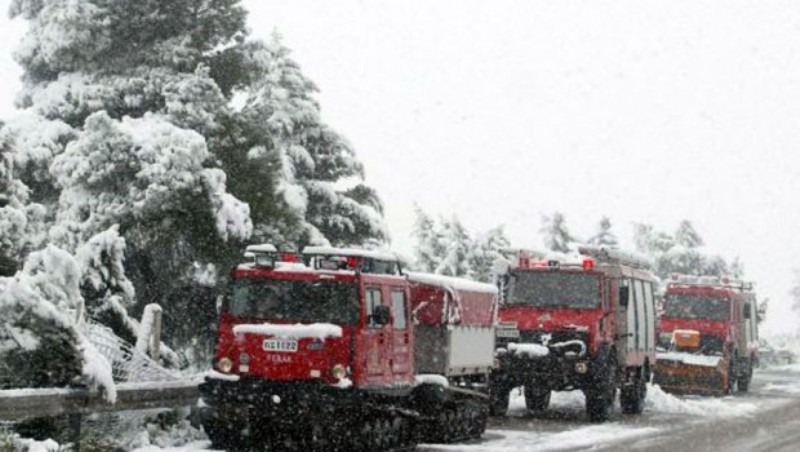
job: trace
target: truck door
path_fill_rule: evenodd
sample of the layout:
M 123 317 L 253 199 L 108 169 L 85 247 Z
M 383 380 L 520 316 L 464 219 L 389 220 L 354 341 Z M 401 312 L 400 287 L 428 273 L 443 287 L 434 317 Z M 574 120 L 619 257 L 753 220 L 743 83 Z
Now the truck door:
M 647 340 L 648 334 L 647 323 L 646 302 L 644 294 L 644 288 L 642 280 L 635 280 L 633 293 L 635 302 L 633 305 L 635 306 L 636 326 L 635 336 L 636 348 L 637 353 L 642 354 L 645 352 L 647 345 Z
M 364 382 L 367 386 L 391 384 L 391 377 L 389 365 L 389 353 L 391 334 L 391 322 L 386 325 L 380 325 L 374 321 L 373 313 L 376 307 L 383 304 L 388 304 L 385 299 L 381 285 L 367 283 L 364 288 L 366 323 L 361 340 L 363 347 L 365 359 L 365 374 Z
M 627 308 L 621 308 L 624 312 L 624 328 L 620 328 L 619 335 L 623 343 L 619 350 L 625 350 L 625 359 L 627 363 L 638 351 L 638 343 L 640 323 L 637 313 L 637 300 L 635 287 L 633 280 L 629 279 L 622 279 L 620 282 L 622 287 L 628 287 L 629 297 Z
M 656 310 L 653 289 L 653 284 L 650 282 L 644 282 L 644 287 L 646 318 L 647 331 L 646 342 L 646 346 L 645 348 L 647 353 L 652 353 L 655 351 L 656 333 Z
M 412 382 L 413 376 L 413 348 L 411 330 L 412 326 L 409 317 L 409 308 L 407 292 L 404 286 L 387 287 L 391 302 L 392 318 L 391 333 L 392 337 L 391 342 L 391 355 L 389 364 L 391 369 L 392 378 L 394 383 Z
M 635 324 L 635 316 L 631 314 L 635 313 L 631 283 L 629 279 L 625 278 L 621 278 L 614 281 L 617 283 L 612 286 L 612 293 L 616 300 L 616 341 L 618 357 L 618 361 L 622 363 L 627 361 L 627 357 L 635 348 L 634 328 Z M 627 307 L 623 306 L 618 295 L 622 287 L 628 287 L 629 293 L 629 298 Z

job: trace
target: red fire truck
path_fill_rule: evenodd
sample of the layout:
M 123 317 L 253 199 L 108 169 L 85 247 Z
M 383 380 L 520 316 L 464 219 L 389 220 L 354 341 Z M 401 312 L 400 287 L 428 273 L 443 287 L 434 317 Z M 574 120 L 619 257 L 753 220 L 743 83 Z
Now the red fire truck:
M 720 394 L 748 390 L 758 349 L 757 306 L 751 283 L 725 278 L 674 275 L 666 287 L 662 313 L 660 314 L 658 363 L 655 370 L 654 382 L 666 390 L 679 393 Z
M 548 259 L 544 255 L 521 251 L 517 253 L 517 260 L 500 273 L 498 283 L 501 287 L 502 298 L 497 333 L 496 368 L 491 377 L 491 413 L 498 416 L 507 412 L 510 390 L 523 385 L 527 409 L 533 411 L 545 410 L 549 404 L 551 391 L 582 390 L 586 397 L 586 411 L 592 421 L 604 421 L 611 415 L 617 388 L 621 390 L 622 412 L 638 414 L 642 411 L 652 365 L 655 361 L 655 325 L 656 317 L 654 295 L 656 279 L 648 269 L 647 261 L 614 249 L 584 247 L 579 250 L 582 256 L 579 260 L 571 262 Z
M 332 450 L 378 450 L 410 446 L 421 440 L 443 442 L 479 437 L 485 429 L 489 399 L 484 390 L 493 361 L 494 324 L 498 290 L 491 285 L 429 275 L 402 273 L 396 257 L 389 253 L 362 250 L 309 247 L 300 255 L 286 255 L 269 244 L 247 247 L 248 262 L 235 267 L 222 307 L 214 367 L 200 388 L 205 406 L 201 413 L 202 424 L 215 447 Z M 439 353 L 437 361 L 423 353 Z

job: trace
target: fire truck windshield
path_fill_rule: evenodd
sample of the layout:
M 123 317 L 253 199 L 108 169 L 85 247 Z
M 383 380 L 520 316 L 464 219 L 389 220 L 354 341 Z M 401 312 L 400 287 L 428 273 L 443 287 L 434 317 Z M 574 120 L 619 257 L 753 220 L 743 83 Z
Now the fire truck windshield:
M 355 284 L 329 281 L 275 280 L 263 280 L 241 279 L 232 282 L 229 286 L 226 301 L 226 309 L 232 316 L 253 319 L 297 321 L 302 322 L 322 322 L 345 325 L 357 323 L 359 314 L 359 303 Z
M 509 282 L 507 302 L 509 304 L 538 306 L 543 307 L 561 307 L 590 309 L 598 307 L 600 296 L 600 279 L 595 275 L 573 272 L 541 271 L 521 271 L 513 274 Z
M 728 299 L 706 296 L 679 294 L 670 294 L 665 297 L 663 316 L 671 318 L 698 319 L 722 321 L 727 320 L 730 316 L 730 304 Z

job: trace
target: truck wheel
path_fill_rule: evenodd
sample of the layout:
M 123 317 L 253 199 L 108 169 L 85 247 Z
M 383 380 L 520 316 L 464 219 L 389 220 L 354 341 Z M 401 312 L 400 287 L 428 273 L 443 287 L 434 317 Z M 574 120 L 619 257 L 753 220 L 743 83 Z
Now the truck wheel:
M 495 416 L 505 416 L 508 410 L 511 389 L 503 386 L 495 386 L 490 391 L 490 400 L 489 407 L 490 415 Z
M 468 434 L 471 439 L 476 439 L 480 438 L 486 429 L 487 419 L 487 410 L 484 404 L 480 402 L 472 400 L 467 402 L 466 406 L 467 412 L 467 417 L 469 424 Z
M 751 362 L 748 362 L 744 374 L 740 375 L 738 381 L 738 390 L 742 392 L 748 392 L 749 388 L 749 384 L 752 378 L 753 368 Z
M 643 412 L 647 389 L 645 381 L 643 378 L 639 378 L 634 384 L 629 387 L 623 388 L 620 393 L 620 403 L 623 414 L 640 414 Z
M 593 382 L 584 392 L 586 399 L 586 409 L 589 419 L 593 422 L 603 422 L 609 419 L 613 410 L 614 400 L 616 395 L 617 381 L 617 363 L 612 353 L 605 362 L 600 361 L 600 363 L 596 368 L 598 369 Z
M 527 409 L 532 412 L 540 412 L 546 410 L 549 405 L 551 397 L 551 390 L 543 390 L 532 385 L 525 385 L 524 390 L 525 401 Z
M 613 395 L 615 394 L 615 390 L 602 390 L 593 389 L 585 391 L 586 403 L 586 412 L 591 422 L 604 422 L 610 419 L 613 407 Z
M 738 391 L 738 357 L 735 355 L 731 360 L 729 364 L 727 383 L 727 387 L 725 389 L 725 394 L 731 395 Z

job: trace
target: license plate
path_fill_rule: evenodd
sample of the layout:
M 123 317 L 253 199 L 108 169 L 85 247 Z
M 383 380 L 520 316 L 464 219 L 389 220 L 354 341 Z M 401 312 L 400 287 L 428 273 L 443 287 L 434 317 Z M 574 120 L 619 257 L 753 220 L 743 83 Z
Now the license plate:
M 519 330 L 513 329 L 497 329 L 496 332 L 496 337 L 507 338 L 518 338 L 519 336 Z
M 268 351 L 291 352 L 296 352 L 298 349 L 298 342 L 295 340 L 284 340 L 268 339 L 264 341 L 263 346 L 264 350 Z

